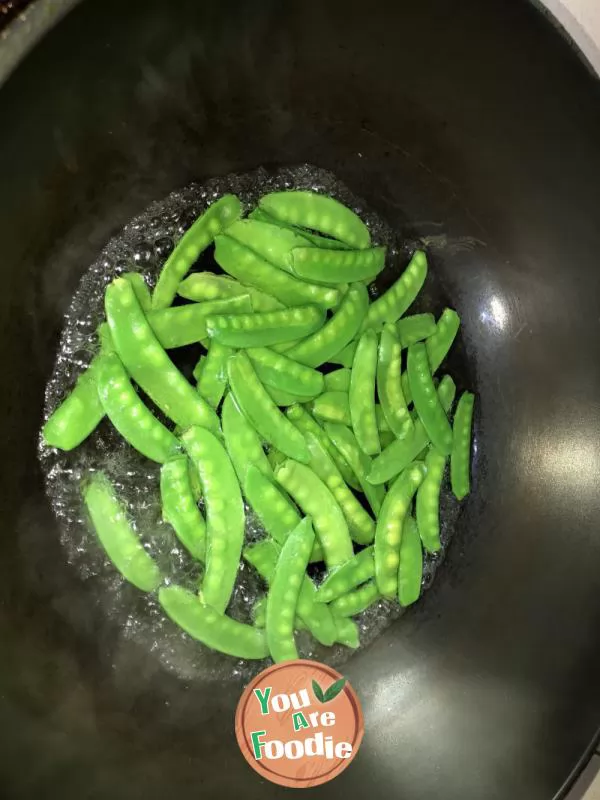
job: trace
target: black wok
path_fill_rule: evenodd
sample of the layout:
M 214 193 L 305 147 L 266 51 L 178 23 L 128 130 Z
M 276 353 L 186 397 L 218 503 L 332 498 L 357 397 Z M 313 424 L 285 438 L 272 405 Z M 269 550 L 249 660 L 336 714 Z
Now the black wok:
M 365 744 L 349 770 L 314 796 L 466 800 L 546 800 L 557 794 L 594 738 L 600 716 L 600 84 L 547 19 L 525 0 L 425 0 L 400 2 L 233 0 L 228 4 L 187 0 L 83 0 L 52 28 L 57 3 L 43 3 L 35 25 L 47 34 L 27 53 L 27 21 L 0 46 L 24 53 L 0 90 L 0 348 L 4 373 L 0 395 L 2 464 L 0 582 L 0 784 L 4 798 L 92 798 L 279 797 L 287 791 L 260 781 L 239 755 L 232 718 L 241 687 L 233 678 L 216 686 L 195 675 L 186 681 L 160 668 L 143 647 L 95 629 L 86 585 L 66 563 L 35 455 L 45 383 L 52 369 L 62 318 L 81 275 L 110 236 L 151 201 L 192 180 L 255 168 L 308 162 L 331 170 L 400 232 L 427 240 L 441 297 L 462 314 L 462 349 L 478 399 L 478 460 L 473 494 L 463 508 L 445 566 L 422 602 L 344 666 L 363 703 L 366 720 Z M 466 248 L 464 236 L 486 243 Z

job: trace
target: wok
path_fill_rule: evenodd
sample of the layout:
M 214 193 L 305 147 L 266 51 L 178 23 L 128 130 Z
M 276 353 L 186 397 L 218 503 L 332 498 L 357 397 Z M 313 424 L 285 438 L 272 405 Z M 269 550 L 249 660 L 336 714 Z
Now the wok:
M 184 679 L 160 667 L 145 649 L 96 625 L 102 609 L 90 609 L 90 587 L 66 563 L 36 456 L 45 382 L 52 370 L 62 319 L 81 276 L 110 236 L 151 201 L 194 179 L 306 161 L 331 170 L 403 236 L 428 241 L 440 303 L 451 303 L 463 317 L 462 346 L 470 383 L 478 394 L 475 488 L 460 514 L 447 560 L 423 601 L 343 666 L 363 702 L 367 736 L 351 768 L 314 796 L 466 800 L 546 800 L 558 794 L 594 738 L 600 715 L 600 267 L 600 83 L 547 18 L 525 0 L 426 0 L 399 2 L 344 0 L 193 2 L 189 0 L 89 0 L 60 6 L 46 2 L 1 46 L 21 55 L 13 72 L 6 57 L 0 99 L 0 348 L 4 373 L 0 395 L 1 452 L 0 783 L 4 797 L 120 798 L 209 797 L 279 798 L 286 790 L 263 782 L 245 764 L 234 739 L 233 714 L 242 688 L 233 676 L 216 685 L 199 675 Z

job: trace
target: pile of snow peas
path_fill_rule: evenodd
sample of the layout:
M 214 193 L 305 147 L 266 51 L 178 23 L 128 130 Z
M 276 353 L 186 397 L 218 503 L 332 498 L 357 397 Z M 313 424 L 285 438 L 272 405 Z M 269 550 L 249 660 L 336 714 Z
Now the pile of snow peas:
M 238 658 L 285 660 L 299 657 L 294 633 L 305 629 L 321 644 L 359 647 L 359 630 L 353 618 L 384 597 L 408 607 L 421 595 L 424 554 L 440 551 L 440 487 L 448 464 L 453 494 L 461 501 L 469 492 L 474 395 L 464 391 L 452 413 L 457 388 L 449 375 L 437 376 L 459 330 L 457 312 L 447 308 L 436 321 L 429 312 L 405 316 L 427 279 L 426 254 L 417 250 L 394 284 L 372 302 L 367 287 L 386 266 L 386 248 L 372 244 L 369 230 L 357 214 L 325 194 L 291 190 L 265 195 L 247 215 L 236 195 L 223 195 L 190 226 L 164 264 L 153 292 L 140 274 L 128 273 L 114 279 L 105 290 L 105 320 L 99 325 L 97 355 L 42 428 L 44 445 L 68 451 L 81 444 L 105 417 L 133 449 L 161 466 L 160 491 L 163 517 L 189 556 L 203 567 L 197 592 L 171 582 L 144 546 L 124 503 L 104 473 L 95 471 L 82 485 L 83 500 L 97 538 L 121 576 L 143 592 L 156 592 L 166 615 L 189 635 L 211 648 Z M 242 622 L 226 614 L 243 558 L 264 580 L 265 591 Z M 174 364 L 167 351 L 200 343 L 203 350 L 190 382 Z M 261 521 L 265 536 L 259 541 L 245 541 L 245 522 L 248 509 Z M 192 271 L 200 255 L 214 245 L 214 271 Z M 306 568 L 323 561 L 325 578 L 317 584 Z

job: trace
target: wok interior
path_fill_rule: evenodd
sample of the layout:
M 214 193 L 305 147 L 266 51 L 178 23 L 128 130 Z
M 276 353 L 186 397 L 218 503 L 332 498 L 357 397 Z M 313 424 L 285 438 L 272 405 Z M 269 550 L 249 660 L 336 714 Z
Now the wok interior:
M 226 9 L 215 3 L 86 0 L 52 31 L 0 90 L 0 204 L 2 357 L 2 584 L 0 670 L 3 754 L 0 778 L 8 796 L 60 792 L 63 796 L 164 797 L 166 790 L 219 794 L 243 790 L 248 797 L 278 796 L 276 788 L 257 782 L 236 750 L 232 719 L 240 688 L 171 675 L 131 640 L 95 630 L 90 588 L 65 562 L 35 456 L 44 386 L 51 371 L 63 315 L 81 276 L 111 235 L 150 202 L 192 179 L 307 161 L 332 171 L 407 240 L 425 239 L 431 257 L 436 311 L 449 302 L 462 316 L 462 350 L 455 365 L 479 396 L 475 489 L 458 520 L 450 555 L 432 593 L 345 668 L 365 710 L 367 735 L 353 767 L 318 793 L 401 797 L 546 798 L 558 790 L 595 731 L 599 704 L 598 565 L 599 295 L 600 119 L 599 86 L 539 12 L 525 2 L 448 5 L 442 0 L 406 4 L 342 2 L 234 2 Z

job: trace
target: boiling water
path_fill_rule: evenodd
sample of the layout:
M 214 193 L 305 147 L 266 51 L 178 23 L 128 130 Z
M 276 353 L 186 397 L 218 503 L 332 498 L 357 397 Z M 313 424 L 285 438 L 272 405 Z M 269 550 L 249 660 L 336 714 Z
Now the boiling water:
M 246 681 L 263 667 L 263 663 L 239 661 L 212 651 L 187 636 L 164 616 L 154 594 L 144 595 L 128 585 L 107 560 L 87 522 L 80 491 L 81 481 L 97 470 L 103 470 L 114 483 L 143 542 L 170 581 L 195 589 L 199 585 L 199 568 L 182 549 L 169 525 L 160 520 L 159 465 L 146 459 L 126 444 L 105 419 L 81 446 L 68 454 L 40 445 L 39 454 L 44 471 L 49 499 L 61 524 L 61 541 L 67 561 L 90 588 L 100 630 L 109 627 L 113 635 L 132 640 L 167 668 L 188 679 L 234 679 Z M 393 281 L 406 261 L 412 245 L 403 241 L 329 172 L 305 165 L 272 173 L 262 170 L 212 180 L 203 185 L 194 184 L 155 203 L 128 224 L 107 246 L 83 277 L 66 317 L 55 367 L 46 390 L 45 414 L 46 418 L 73 385 L 96 351 L 94 330 L 104 318 L 103 301 L 106 285 L 116 276 L 127 271 L 140 271 L 151 288 L 175 242 L 207 206 L 225 193 L 236 193 L 247 207 L 254 206 L 261 195 L 271 191 L 292 188 L 322 191 L 357 211 L 370 228 L 374 243 L 388 245 L 388 267 L 371 291 L 373 297 Z M 254 570 L 242 562 L 228 613 L 239 620 L 249 622 L 252 606 L 266 589 Z M 362 648 L 366 647 L 402 612 L 395 603 L 380 601 L 357 618 Z M 443 556 L 457 514 L 457 505 L 445 487 L 442 498 L 442 553 L 426 559 L 423 586 L 429 588 Z M 328 649 L 314 642 L 307 633 L 297 634 L 300 657 L 315 658 L 338 667 L 354 652 L 340 645 Z M 170 353 L 181 370 L 189 377 L 201 349 L 188 348 Z M 257 539 L 264 533 L 251 511 L 247 509 L 246 540 Z M 194 269 L 218 270 L 209 251 L 202 256 Z M 422 309 L 430 308 L 428 294 L 423 292 Z

